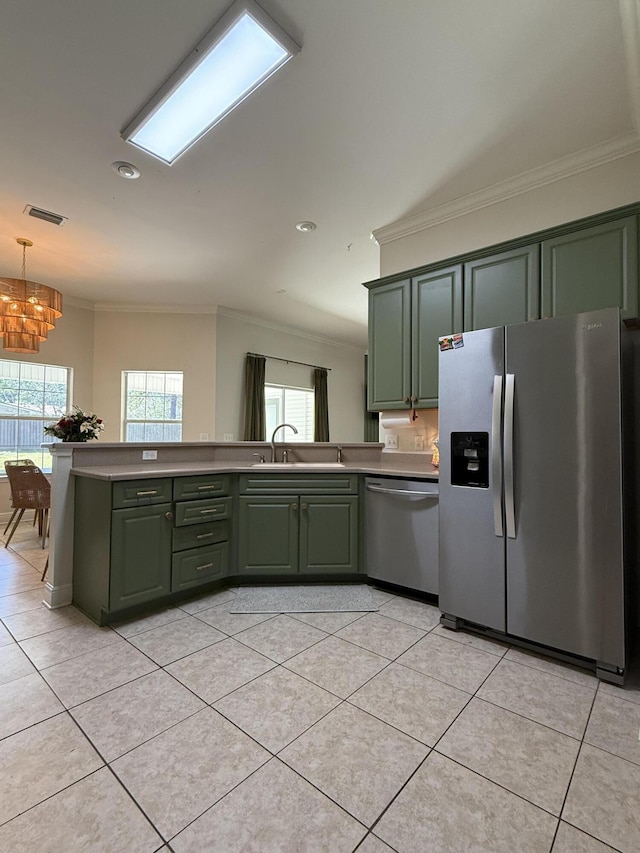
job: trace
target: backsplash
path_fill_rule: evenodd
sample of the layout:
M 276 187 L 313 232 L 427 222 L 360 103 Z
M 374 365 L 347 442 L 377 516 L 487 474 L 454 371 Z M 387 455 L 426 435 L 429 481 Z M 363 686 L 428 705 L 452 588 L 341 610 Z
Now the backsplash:
M 421 452 L 431 455 L 434 441 L 438 436 L 438 409 L 416 409 L 415 413 L 417 417 L 414 421 L 410 421 L 410 413 L 406 412 L 392 411 L 380 413 L 379 441 L 385 443 L 385 451 L 414 452 Z M 393 419 L 389 427 L 383 426 L 383 421 Z M 406 425 L 400 422 L 406 420 Z M 389 445 L 396 443 L 395 447 Z

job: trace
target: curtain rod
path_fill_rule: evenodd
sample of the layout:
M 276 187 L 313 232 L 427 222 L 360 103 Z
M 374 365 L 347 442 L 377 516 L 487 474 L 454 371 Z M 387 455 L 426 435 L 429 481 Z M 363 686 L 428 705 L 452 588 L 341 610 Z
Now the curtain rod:
M 295 364 L 304 366 L 308 366 L 314 368 L 325 369 L 323 370 L 331 371 L 331 368 L 326 368 L 316 365 L 312 364 L 279 357 L 270 356 L 251 352 L 247 352 L 247 355 L 260 357 L 267 358 L 273 360 L 278 360 L 287 363 Z

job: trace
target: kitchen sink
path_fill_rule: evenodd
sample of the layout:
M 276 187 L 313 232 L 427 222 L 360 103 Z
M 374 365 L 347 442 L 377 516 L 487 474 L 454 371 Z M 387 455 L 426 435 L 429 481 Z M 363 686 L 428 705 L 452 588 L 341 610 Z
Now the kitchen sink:
M 251 467 L 275 469 L 286 468 L 286 469 L 297 468 L 344 468 L 344 463 L 338 462 L 276 462 L 272 463 L 262 462 L 252 463 Z

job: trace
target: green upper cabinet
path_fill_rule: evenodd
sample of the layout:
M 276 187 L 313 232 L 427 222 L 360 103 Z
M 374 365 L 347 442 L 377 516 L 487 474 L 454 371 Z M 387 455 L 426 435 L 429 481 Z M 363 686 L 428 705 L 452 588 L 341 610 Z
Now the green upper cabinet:
M 438 340 L 440 336 L 462 331 L 462 267 L 459 265 L 425 274 L 412 280 L 412 381 L 411 406 L 418 408 L 436 407 L 438 403 Z
M 537 244 L 470 261 L 464 265 L 464 330 L 467 331 L 517 323 L 538 319 L 540 312 L 539 245 Z
M 424 408 L 437 405 L 438 357 L 438 336 L 462 330 L 462 267 L 458 265 L 427 273 L 414 279 L 382 285 L 369 291 L 369 315 L 368 406 L 370 410 L 387 410 L 413 408 Z
M 619 306 L 623 317 L 638 317 L 637 216 L 630 216 L 542 241 L 542 315 L 547 317 L 571 314 Z
M 411 284 L 410 279 L 381 286 L 369 291 L 369 347 L 368 370 L 368 409 L 379 410 L 406 408 L 411 394 Z

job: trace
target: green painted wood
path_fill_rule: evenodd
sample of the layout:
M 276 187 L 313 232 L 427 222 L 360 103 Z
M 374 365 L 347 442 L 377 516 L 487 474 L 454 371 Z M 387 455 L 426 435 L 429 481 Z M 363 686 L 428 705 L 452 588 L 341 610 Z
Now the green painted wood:
M 411 403 L 416 408 L 438 407 L 438 337 L 463 330 L 463 310 L 462 267 L 457 265 L 435 272 L 431 272 L 412 280 L 412 394 Z
M 174 554 L 172 562 L 171 590 L 176 591 L 199 586 L 226 577 L 228 570 L 229 547 L 227 541 L 206 547 L 200 547 Z
M 253 497 L 243 496 L 239 498 L 238 569 L 238 574 L 295 574 L 298 570 L 298 531 L 299 499 L 297 495 L 263 496 Z
M 113 611 L 133 606 L 166 595 L 171 590 L 171 553 L 172 521 L 165 517 L 166 512 L 170 514 L 173 506 L 168 504 L 114 510 L 111 515 L 111 560 L 109 610 Z
M 201 500 L 182 501 L 175 504 L 175 526 L 178 527 L 192 525 L 209 523 L 214 520 L 226 518 L 230 516 L 232 502 L 229 496 L 224 498 L 213 498 Z
M 531 245 L 469 262 L 464 265 L 464 331 L 482 329 L 539 319 L 540 311 L 539 245 Z
M 294 473 L 239 474 L 239 494 L 276 494 L 280 493 L 293 494 L 304 492 L 308 494 L 331 494 L 358 493 L 358 475 L 342 473 L 322 474 Z
M 359 567 L 358 558 L 358 496 L 322 497 L 303 494 L 300 498 L 300 573 L 336 573 L 357 572 Z
M 110 553 L 112 487 L 110 482 L 80 477 L 75 477 L 74 533 L 73 584 L 73 603 L 98 623 L 102 624 L 109 605 Z
M 230 524 L 229 520 L 222 520 L 206 525 L 194 525 L 182 527 L 177 527 L 173 528 L 172 547 L 173 552 L 177 552 L 189 549 L 210 545 L 220 542 L 227 541 L 230 537 Z
M 173 497 L 175 501 L 196 499 L 220 495 L 228 494 L 230 479 L 228 475 L 196 475 L 198 476 L 180 477 L 175 478 L 173 482 Z
M 405 409 L 410 405 L 411 387 L 411 314 L 410 310 L 411 296 L 411 280 L 406 280 L 379 287 L 369 293 L 369 348 L 368 371 L 368 409 L 374 411 Z
M 542 242 L 542 307 L 544 316 L 556 316 L 577 313 L 611 307 L 620 307 L 623 318 L 634 318 L 638 316 L 637 216 L 630 216 L 619 220 L 601 224 Z
M 170 502 L 172 498 L 172 481 L 169 477 L 160 479 L 145 479 L 129 481 L 118 481 L 113 483 L 113 508 L 122 508 Z

